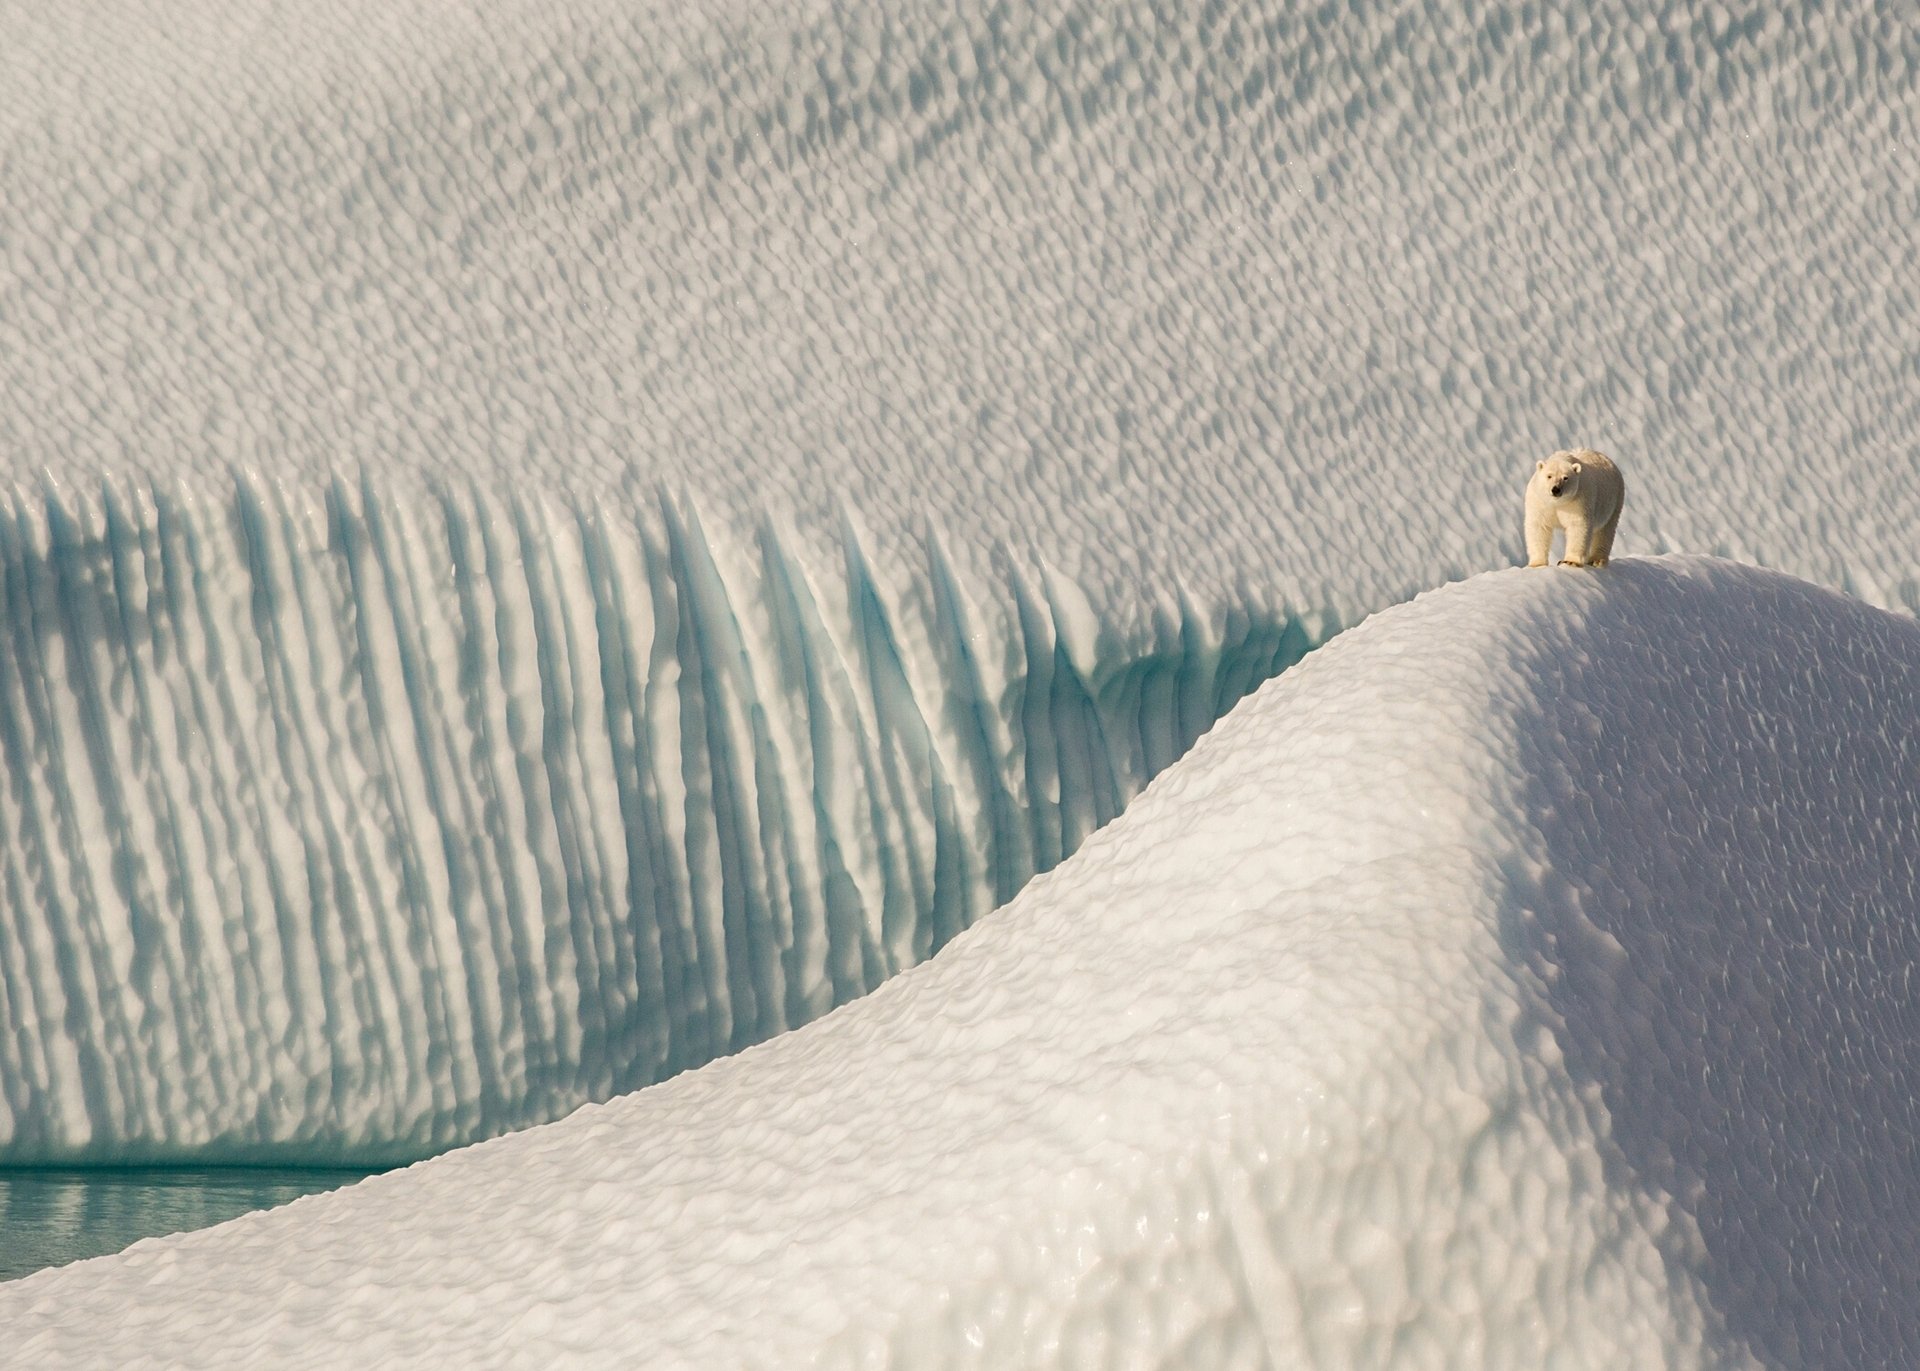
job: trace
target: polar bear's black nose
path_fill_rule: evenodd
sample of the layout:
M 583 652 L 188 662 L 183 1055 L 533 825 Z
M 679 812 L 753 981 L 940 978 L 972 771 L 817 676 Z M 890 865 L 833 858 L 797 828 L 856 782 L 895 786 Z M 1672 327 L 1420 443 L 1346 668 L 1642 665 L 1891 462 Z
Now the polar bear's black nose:
M 1557 484 L 1551 487 L 1551 494 L 1557 498 L 1563 493 L 1564 488 L 1564 484 Z

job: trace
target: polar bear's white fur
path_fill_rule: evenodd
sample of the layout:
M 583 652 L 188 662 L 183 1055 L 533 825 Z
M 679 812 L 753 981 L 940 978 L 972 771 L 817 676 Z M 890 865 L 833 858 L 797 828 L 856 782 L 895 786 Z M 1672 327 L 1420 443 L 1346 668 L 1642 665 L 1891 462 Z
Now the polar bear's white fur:
M 1538 463 L 1525 492 L 1525 533 L 1529 567 L 1547 565 L 1554 528 L 1565 529 L 1565 544 L 1561 565 L 1603 567 L 1609 560 L 1624 497 L 1624 481 L 1611 459 L 1595 450 L 1582 449 L 1558 452 Z

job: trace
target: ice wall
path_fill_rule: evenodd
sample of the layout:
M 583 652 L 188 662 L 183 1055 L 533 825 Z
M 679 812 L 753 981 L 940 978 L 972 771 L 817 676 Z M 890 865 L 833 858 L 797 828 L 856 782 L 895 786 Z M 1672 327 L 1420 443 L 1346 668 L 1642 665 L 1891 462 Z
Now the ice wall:
M 1165 601 L 1144 641 L 1102 635 L 1067 581 L 1008 562 L 997 583 L 963 584 L 930 534 L 923 562 L 876 571 L 850 524 L 838 548 L 808 555 L 770 524 L 743 537 L 705 526 L 688 501 L 586 508 L 563 501 L 240 480 L 226 499 L 114 486 L 102 497 L 47 487 L 0 503 L 0 776 L 0 1158 L 260 1157 L 323 1160 L 404 1158 L 565 1113 L 801 1024 L 920 960 L 1072 850 L 1250 688 L 1299 656 L 1327 627 Z

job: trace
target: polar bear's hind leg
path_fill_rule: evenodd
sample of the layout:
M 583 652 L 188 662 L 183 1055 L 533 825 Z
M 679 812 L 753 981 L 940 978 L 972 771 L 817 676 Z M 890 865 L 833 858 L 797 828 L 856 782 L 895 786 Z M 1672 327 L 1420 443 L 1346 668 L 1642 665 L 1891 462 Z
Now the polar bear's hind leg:
M 1602 525 L 1593 534 L 1588 551 L 1588 564 L 1597 567 L 1608 565 L 1623 502 L 1616 502 L 1613 511 Z

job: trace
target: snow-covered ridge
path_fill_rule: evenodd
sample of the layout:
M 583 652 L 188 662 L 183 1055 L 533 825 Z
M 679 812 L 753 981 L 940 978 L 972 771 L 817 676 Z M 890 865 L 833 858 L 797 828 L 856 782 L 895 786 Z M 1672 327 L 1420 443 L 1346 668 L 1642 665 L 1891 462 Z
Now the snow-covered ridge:
M 0 1324 L 38 1367 L 183 1364 L 741 1367 L 1241 1367 L 1270 1366 L 1698 1367 L 1899 1365 L 1920 1338 L 1913 1113 L 1920 1091 L 1920 1031 L 1907 986 L 1920 960 L 1920 802 L 1908 781 L 1920 764 L 1920 626 L 1782 576 L 1703 559 L 1622 560 L 1603 573 L 1507 571 L 1427 595 L 1346 633 L 1249 699 L 1082 849 L 931 960 L 820 1022 L 656 1087 L 321 1198 L 0 1287 Z
M 637 508 L 445 493 L 432 498 L 251 480 L 222 501 L 132 485 L 99 495 L 36 491 L 0 505 L 0 1011 L 0 1159 L 259 1158 L 317 1161 L 400 1159 L 552 1118 L 803 1023 L 916 963 L 1071 851 L 1247 691 L 1305 652 L 1327 628 L 1164 602 L 1144 642 L 1103 635 L 1068 582 L 1040 571 L 967 585 L 930 540 L 924 563 L 875 572 L 851 526 L 833 555 L 807 557 L 770 525 L 745 538 L 708 530 L 684 500 Z

